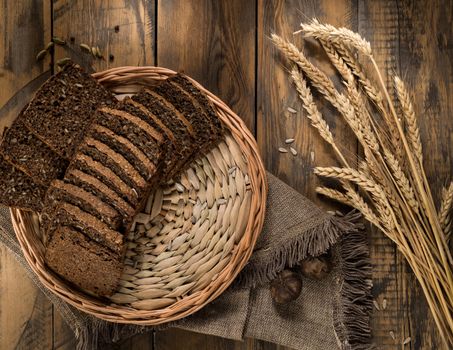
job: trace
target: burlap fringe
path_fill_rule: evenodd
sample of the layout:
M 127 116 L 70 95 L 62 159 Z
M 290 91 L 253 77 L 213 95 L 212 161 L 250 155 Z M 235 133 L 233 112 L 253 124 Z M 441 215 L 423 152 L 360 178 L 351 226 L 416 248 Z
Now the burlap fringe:
M 345 234 L 357 231 L 360 228 L 356 222 L 361 218 L 361 214 L 355 211 L 352 211 L 344 216 L 332 215 L 329 219 L 324 221 L 321 225 L 316 226 L 311 229 L 300 234 L 294 235 L 294 239 L 290 240 L 277 249 L 267 264 L 256 264 L 250 263 L 245 266 L 241 273 L 235 281 L 234 287 L 238 288 L 249 287 L 253 287 L 267 283 L 274 279 L 280 271 L 287 267 L 293 267 L 301 261 L 309 256 L 318 256 L 328 251 L 334 244 L 338 243 L 339 238 Z
M 367 235 L 362 231 L 355 231 L 347 234 L 341 238 L 341 242 L 336 248 L 340 271 L 343 278 L 339 283 L 341 283 L 339 293 L 334 310 L 334 318 L 335 322 L 334 326 L 340 348 L 346 350 L 358 350 L 373 349 L 374 347 L 371 343 L 371 334 L 370 317 L 373 305 L 371 291 L 372 287 L 371 264 L 367 241 Z

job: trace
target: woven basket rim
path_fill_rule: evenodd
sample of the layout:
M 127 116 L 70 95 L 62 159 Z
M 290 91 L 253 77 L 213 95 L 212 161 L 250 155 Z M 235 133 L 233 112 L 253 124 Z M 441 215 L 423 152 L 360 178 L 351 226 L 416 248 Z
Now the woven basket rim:
M 257 148 L 256 141 L 244 123 L 226 104 L 196 81 L 189 77 L 194 84 L 206 93 L 216 110 L 218 115 L 230 131 L 236 142 L 240 145 L 242 153 L 247 159 L 248 171 L 252 193 L 251 205 L 246 229 L 244 234 L 237 246 L 237 250 L 230 262 L 219 274 L 214 283 L 200 291 L 195 292 L 174 303 L 167 307 L 160 309 L 145 311 L 119 305 L 108 305 L 105 301 L 88 295 L 72 287 L 66 282 L 51 271 L 45 264 L 43 258 L 44 252 L 40 245 L 39 237 L 30 232 L 34 224 L 29 212 L 18 209 L 11 208 L 12 223 L 26 260 L 44 286 L 73 306 L 80 310 L 105 320 L 113 322 L 146 325 L 155 325 L 172 321 L 185 317 L 197 311 L 220 295 L 231 283 L 245 265 L 250 257 L 254 246 L 263 226 L 266 205 L 267 185 L 265 170 Z M 133 66 L 123 66 L 92 74 L 100 83 L 113 90 L 126 86 L 151 84 L 156 81 L 162 80 L 177 73 L 167 68 L 150 66 L 139 67 Z

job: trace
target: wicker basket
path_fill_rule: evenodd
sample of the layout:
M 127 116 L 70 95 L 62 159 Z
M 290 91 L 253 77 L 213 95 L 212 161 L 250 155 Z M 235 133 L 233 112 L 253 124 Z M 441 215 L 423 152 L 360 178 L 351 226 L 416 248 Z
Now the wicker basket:
M 74 307 L 108 321 L 133 324 L 154 325 L 176 320 L 192 314 L 217 297 L 229 286 L 248 260 L 263 224 L 267 191 L 264 167 L 259 157 L 255 140 L 240 118 L 235 114 L 217 97 L 194 82 L 205 91 L 228 130 L 226 140 L 204 157 L 194 162 L 185 173 L 156 190 L 150 197 L 143 213 L 136 216 L 133 228 L 128 235 L 128 248 L 125 261 L 125 266 L 117 293 L 108 299 L 97 298 L 70 285 L 47 268 L 44 262 L 45 243 L 39 228 L 39 220 L 36 214 L 11 208 L 14 228 L 27 261 L 44 285 Z M 96 79 L 117 94 L 134 93 L 144 85 L 151 85 L 176 73 L 167 69 L 155 67 L 121 67 L 94 74 Z

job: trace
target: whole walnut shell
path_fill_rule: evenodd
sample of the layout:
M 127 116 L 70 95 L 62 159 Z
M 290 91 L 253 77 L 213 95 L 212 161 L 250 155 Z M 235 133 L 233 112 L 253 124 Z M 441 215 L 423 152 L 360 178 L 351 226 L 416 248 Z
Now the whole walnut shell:
M 299 274 L 294 272 L 290 270 L 282 270 L 278 275 L 271 283 L 270 290 L 272 298 L 276 304 L 284 304 L 288 303 L 297 299 L 301 292 L 302 286 L 302 280 Z
M 324 278 L 331 272 L 332 268 L 332 264 L 329 255 L 323 255 L 318 257 L 310 257 L 301 261 L 300 264 L 300 270 L 304 276 L 313 279 L 320 280 Z

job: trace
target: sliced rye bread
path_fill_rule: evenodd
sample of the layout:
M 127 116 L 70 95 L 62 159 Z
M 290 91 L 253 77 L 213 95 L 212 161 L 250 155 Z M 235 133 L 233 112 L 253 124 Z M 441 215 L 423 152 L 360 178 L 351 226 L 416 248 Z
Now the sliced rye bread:
M 163 178 L 165 178 L 169 169 L 175 166 L 178 158 L 182 158 L 180 151 L 184 146 L 181 141 L 178 140 L 173 133 L 157 116 L 152 113 L 144 106 L 128 97 L 127 97 L 122 101 L 123 103 L 120 108 L 130 114 L 137 116 L 148 123 L 163 135 L 164 135 L 164 141 L 160 147 L 164 153 L 162 161 L 163 163 L 160 170 Z
M 78 169 L 97 178 L 106 185 L 113 189 L 121 197 L 134 207 L 136 207 L 140 202 L 138 194 L 136 190 L 129 186 L 111 169 L 100 162 L 85 154 L 77 153 L 71 163 L 70 168 L 73 169 Z
M 104 143 L 128 160 L 129 163 L 133 164 L 142 177 L 148 180 L 155 176 L 157 171 L 156 164 L 149 158 L 146 155 L 142 150 L 126 138 L 116 134 L 112 130 L 96 124 L 91 127 L 90 133 L 91 137 Z
M 90 192 L 78 186 L 59 180 L 54 180 L 47 191 L 44 203 L 44 208 L 41 213 L 41 227 L 43 232 L 47 232 L 53 219 L 53 216 L 60 202 L 64 201 L 81 208 L 85 211 L 96 217 L 114 230 L 119 230 L 122 226 L 122 216 L 117 210 L 97 196 Z
M 115 97 L 95 80 L 78 66 L 74 65 L 66 65 L 64 69 L 47 80 L 37 92 L 24 113 L 24 120 L 28 129 L 64 159 L 71 159 L 77 147 L 84 137 L 87 128 L 92 122 L 96 109 L 102 105 L 110 105 L 115 101 Z
M 88 238 L 104 246 L 112 251 L 121 255 L 124 253 L 125 247 L 125 240 L 123 234 L 110 228 L 103 222 L 94 216 L 78 207 L 65 201 L 62 201 L 58 203 L 47 232 L 47 236 L 50 240 L 55 229 L 55 228 L 61 225 L 75 227 L 85 234 Z
M 103 202 L 108 203 L 121 214 L 123 222 L 123 227 L 127 227 L 132 220 L 136 212 L 136 209 L 119 195 L 110 187 L 96 177 L 89 174 L 79 169 L 73 168 L 69 168 L 65 175 L 65 182 L 72 184 L 84 190 L 93 194 L 102 200 Z
M 212 102 L 208 99 L 207 95 L 203 92 L 197 87 L 192 82 L 186 75 L 179 73 L 174 75 L 167 79 L 169 82 L 178 84 L 182 88 L 193 96 L 202 107 L 208 116 L 211 123 L 216 131 L 216 134 L 220 137 L 224 134 L 224 127 L 220 119 L 214 109 Z
M 86 137 L 78 151 L 79 152 L 89 156 L 93 159 L 99 162 L 110 169 L 119 177 L 131 188 L 135 190 L 139 194 L 147 190 L 149 186 L 147 180 L 141 176 L 139 172 L 127 159 L 104 143 L 91 137 Z
M 48 187 L 52 180 L 62 178 L 69 163 L 66 159 L 62 158 L 39 139 L 24 125 L 23 114 L 20 114 L 13 123 L 11 127 L 6 131 L 0 145 L 0 154 L 9 162 L 34 179 L 34 181 Z
M 33 179 L 20 170 L 16 168 L 8 162 L 0 154 L 0 204 L 11 207 L 39 212 L 43 209 L 43 202 L 47 188 L 41 184 L 37 184 Z
M 47 247 L 45 255 L 45 261 L 50 268 L 62 277 L 71 282 L 78 287 L 100 296 L 109 296 L 113 294 L 116 289 L 123 269 L 122 254 L 115 253 L 99 244 L 88 238 L 77 229 L 69 226 L 58 226 L 53 233 Z
M 173 172 L 178 168 L 178 164 L 183 160 L 187 159 L 193 152 L 197 144 L 194 130 L 186 118 L 175 107 L 156 92 L 148 89 L 145 89 L 132 96 L 132 100 L 145 107 L 153 115 L 160 119 L 165 126 L 169 129 L 174 136 L 174 142 L 177 153 L 174 154 L 174 161 L 170 163 L 169 169 L 165 169 L 164 173 L 169 174 Z
M 97 111 L 96 124 L 111 130 L 116 134 L 128 140 L 137 147 L 158 167 L 164 153 L 160 146 L 164 141 L 164 136 L 161 134 L 149 124 L 138 117 L 120 109 L 103 107 Z M 121 104 L 116 105 L 121 109 Z
M 152 87 L 152 91 L 158 94 L 169 103 L 171 103 L 186 119 L 192 126 L 192 128 L 195 132 L 194 143 L 191 154 L 180 160 L 174 171 L 169 174 L 170 177 L 173 177 L 184 170 L 193 160 L 203 155 L 212 148 L 212 144 L 216 141 L 218 137 L 215 130 L 203 108 L 199 104 L 194 97 L 183 89 L 177 84 L 166 80 Z

